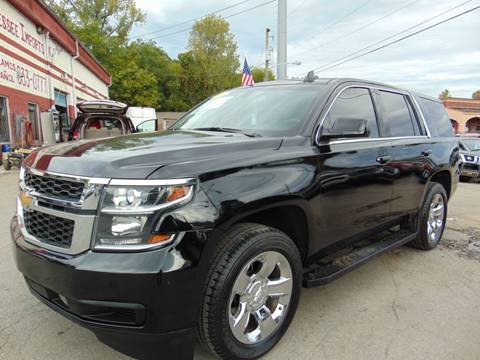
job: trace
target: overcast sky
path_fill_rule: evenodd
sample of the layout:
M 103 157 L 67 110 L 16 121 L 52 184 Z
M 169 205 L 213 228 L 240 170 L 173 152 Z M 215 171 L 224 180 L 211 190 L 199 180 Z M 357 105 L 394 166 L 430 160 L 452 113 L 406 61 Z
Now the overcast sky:
M 333 62 L 467 1 L 425 0 L 359 0 L 355 1 L 339 0 L 288 0 L 288 62 L 301 61 L 302 65 L 288 65 L 288 76 L 302 75 L 309 71 Z M 473 91 L 480 88 L 480 9 L 377 52 L 319 73 L 320 77 L 354 77 L 380 81 L 415 90 L 434 96 L 438 95 L 442 89 L 448 88 L 453 96 L 470 98 Z M 138 35 L 156 31 L 206 14 L 236 3 L 241 0 L 197 0 L 136 0 L 139 7 L 147 12 L 147 20 L 144 25 L 135 29 L 133 34 Z M 275 2 L 227 19 L 236 38 L 241 58 L 246 54 L 251 66 L 264 66 L 264 31 L 268 26 L 276 36 L 277 21 L 276 12 L 277 3 Z M 168 35 L 189 28 L 192 24 L 187 24 L 142 37 L 146 39 L 161 35 L 155 41 L 173 57 L 185 50 L 189 31 Z M 410 31 L 402 36 L 479 5 L 480 0 L 472 0 L 461 7 Z M 251 0 L 219 14 L 226 16 L 262 4 L 269 0 Z M 276 38 L 272 46 L 276 48 Z

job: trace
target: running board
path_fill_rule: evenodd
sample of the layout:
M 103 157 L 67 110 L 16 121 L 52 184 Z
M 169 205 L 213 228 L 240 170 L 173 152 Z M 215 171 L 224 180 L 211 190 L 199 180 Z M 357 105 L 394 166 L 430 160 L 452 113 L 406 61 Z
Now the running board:
M 304 273 L 303 282 L 303 286 L 308 288 L 320 286 L 327 284 L 352 270 L 384 253 L 401 246 L 415 239 L 417 233 L 410 230 L 401 230 L 390 234 L 381 239 L 365 246 L 355 249 L 346 255 L 341 256 L 328 263 L 317 262 L 312 264 Z

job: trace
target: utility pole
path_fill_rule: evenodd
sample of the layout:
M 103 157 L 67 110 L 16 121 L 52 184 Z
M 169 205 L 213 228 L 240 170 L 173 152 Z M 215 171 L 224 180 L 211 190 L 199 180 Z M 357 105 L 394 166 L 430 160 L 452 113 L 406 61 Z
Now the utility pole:
M 278 0 L 278 34 L 277 65 L 277 79 L 282 80 L 287 79 L 287 0 Z
M 272 29 L 266 28 L 265 39 L 265 66 L 264 81 L 268 81 L 269 79 L 269 64 L 271 60 L 271 54 L 272 50 L 269 43 L 270 39 L 270 34 L 271 30 Z

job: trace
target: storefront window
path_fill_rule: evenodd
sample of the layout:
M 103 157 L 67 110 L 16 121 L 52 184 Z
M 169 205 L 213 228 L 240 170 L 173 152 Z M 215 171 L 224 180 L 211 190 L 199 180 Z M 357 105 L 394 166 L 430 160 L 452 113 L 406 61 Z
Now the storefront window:
M 55 89 L 54 91 L 55 99 L 55 107 L 58 112 L 58 120 L 59 118 L 58 130 L 56 134 L 57 141 L 62 142 L 66 139 L 70 126 L 70 120 L 68 116 L 67 94 L 59 90 Z
M 28 118 L 32 125 L 33 136 L 35 140 L 40 140 L 39 134 L 38 121 L 38 109 L 37 104 L 32 103 L 28 103 Z
M 3 97 L 0 97 L 0 142 L 8 142 L 9 140 L 8 120 L 7 105 L 7 99 Z

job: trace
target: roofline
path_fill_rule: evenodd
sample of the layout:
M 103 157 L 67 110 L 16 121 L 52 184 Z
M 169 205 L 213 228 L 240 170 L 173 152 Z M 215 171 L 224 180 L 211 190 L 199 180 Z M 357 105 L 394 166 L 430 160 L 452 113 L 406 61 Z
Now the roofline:
M 76 36 L 72 34 L 65 24 L 42 0 L 6 0 L 15 8 L 36 25 L 40 26 L 49 32 L 49 36 L 57 42 L 72 56 L 76 55 L 77 48 L 76 44 L 78 41 L 80 56 L 78 60 L 91 71 L 103 82 L 107 85 L 111 85 L 111 76 L 105 68 L 77 38 Z M 48 14 L 55 23 L 50 25 L 47 21 L 41 21 L 40 14 L 42 10 Z M 71 44 L 62 37 L 60 31 L 67 35 L 72 40 Z M 55 29 L 55 25 L 59 27 Z

